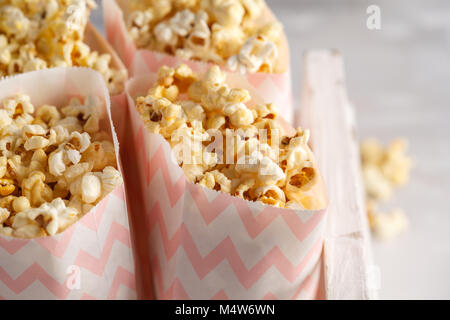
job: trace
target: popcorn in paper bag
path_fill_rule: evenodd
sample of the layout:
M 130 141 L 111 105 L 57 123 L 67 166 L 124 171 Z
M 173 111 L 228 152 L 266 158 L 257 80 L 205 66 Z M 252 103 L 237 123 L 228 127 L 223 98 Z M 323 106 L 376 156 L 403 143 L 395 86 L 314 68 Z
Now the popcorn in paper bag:
M 108 91 L 100 74 L 89 69 L 59 68 L 29 73 L 3 80 L 0 84 L 0 98 L 2 105 L 0 116 L 1 181 L 5 182 L 0 191 L 0 297 L 8 299 L 131 299 L 136 297 L 134 267 L 122 174 L 118 165 L 118 143 L 111 120 Z
M 156 299 L 263 299 L 268 298 L 285 299 L 314 298 L 317 291 L 327 202 L 323 183 L 308 145 L 308 131 L 294 130 L 278 116 L 277 108 L 272 104 L 265 104 L 241 75 L 223 73 L 217 66 L 210 69 L 203 75 L 196 74 L 185 64 L 174 68 L 162 66 L 158 73 L 134 78 L 127 83 L 127 90 L 137 166 L 139 171 L 147 240 Z
M 286 120 L 292 122 L 293 112 L 288 44 L 281 25 L 267 6 L 264 1 L 190 1 L 182 3 L 178 1 L 154 1 L 150 4 L 141 1 L 105 0 L 103 4 L 107 38 L 131 72 L 135 76 L 157 71 L 161 65 L 175 66 L 181 62 L 188 64 L 197 71 L 205 71 L 208 67 L 207 63 L 217 64 L 228 70 L 244 74 L 252 85 L 264 99 L 278 104 Z
M 12 75 L 54 67 L 80 66 L 91 68 L 100 72 L 107 84 L 111 94 L 118 94 L 123 91 L 123 86 L 127 78 L 127 72 L 110 48 L 97 31 L 88 21 L 91 10 L 97 7 L 94 0 L 77 0 L 31 1 L 23 1 L 5 0 L 0 3 L 0 76 Z

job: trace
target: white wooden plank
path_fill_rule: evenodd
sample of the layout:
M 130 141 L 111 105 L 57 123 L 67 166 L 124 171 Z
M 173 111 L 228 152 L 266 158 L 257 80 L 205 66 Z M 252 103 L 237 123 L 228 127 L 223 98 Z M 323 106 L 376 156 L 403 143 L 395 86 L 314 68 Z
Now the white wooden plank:
M 305 55 L 301 107 L 298 118 L 300 126 L 311 129 L 311 145 L 327 186 L 329 198 L 329 205 L 327 227 L 324 243 L 325 292 L 327 299 L 370 299 L 376 297 L 377 275 L 377 269 L 373 267 L 370 238 L 364 201 L 364 191 L 360 173 L 359 148 L 355 133 L 354 111 L 348 100 L 345 85 L 344 67 L 342 57 L 337 51 L 322 50 L 309 52 Z

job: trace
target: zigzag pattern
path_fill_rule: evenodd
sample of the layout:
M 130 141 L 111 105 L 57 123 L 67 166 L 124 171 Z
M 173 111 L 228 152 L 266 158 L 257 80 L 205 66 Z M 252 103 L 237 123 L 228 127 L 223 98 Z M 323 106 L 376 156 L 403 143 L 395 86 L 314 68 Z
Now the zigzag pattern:
M 160 300 L 170 300 L 174 299 L 183 300 L 187 300 L 191 299 L 185 290 L 180 280 L 177 277 L 165 291 L 164 289 L 163 272 L 161 269 L 161 265 L 157 256 L 154 256 L 150 261 L 152 268 L 152 272 L 154 280 L 154 284 L 156 287 L 156 291 L 158 295 L 157 298 Z
M 135 278 L 134 274 L 125 269 L 120 266 L 118 266 L 109 292 L 108 299 L 116 299 L 118 291 L 121 285 L 123 285 L 133 290 L 134 291 L 136 291 L 136 287 Z
M 57 237 L 48 237 L 34 240 L 44 248 L 52 255 L 57 258 L 62 258 L 72 238 L 73 234 L 75 230 L 75 227 L 71 227 L 59 236 Z
M 4 237 L 0 237 L 0 247 L 6 251 L 11 255 L 15 254 L 27 244 L 27 240 L 15 239 L 8 239 Z
M 95 215 L 93 214 L 89 215 L 85 215 L 79 222 L 80 223 L 87 227 L 95 233 L 102 221 L 103 215 L 108 203 L 110 197 L 108 197 L 104 199 L 97 205 L 95 211 L 96 209 Z
M 229 299 L 224 290 L 222 289 L 220 290 L 216 293 L 216 294 L 211 297 L 211 300 L 229 300 Z
M 225 238 L 219 245 L 206 256 L 202 257 L 189 231 L 183 223 L 173 237 L 169 240 L 166 229 L 164 219 L 158 202 L 148 215 L 147 214 L 149 230 L 152 230 L 157 224 L 161 233 L 164 246 L 164 253 L 168 260 L 172 258 L 177 251 L 181 246 L 185 251 L 196 272 L 200 279 L 204 278 L 207 274 L 216 268 L 216 266 L 224 260 L 228 261 L 238 279 L 245 288 L 249 289 L 269 268 L 273 266 L 278 269 L 283 276 L 290 282 L 294 282 L 309 260 L 322 247 L 322 238 L 318 239 L 300 264 L 296 266 L 291 263 L 284 255 L 276 245 L 255 265 L 249 271 L 245 266 L 232 241 L 229 237 Z
M 0 278 L 2 283 L 11 290 L 13 294 L 18 295 L 29 288 L 33 283 L 37 281 L 47 288 L 52 295 L 54 297 L 58 299 L 67 299 L 71 290 L 67 287 L 65 283 L 59 283 L 52 275 L 47 272 L 37 263 L 33 263 L 33 264 L 15 279 L 14 279 L 0 266 Z M 116 299 L 117 293 L 121 285 L 123 285 L 135 291 L 136 291 L 134 274 L 119 266 L 114 276 L 114 279 L 108 294 L 108 299 Z M 80 299 L 96 299 L 95 297 L 84 292 Z M 33 296 L 35 298 L 52 298 L 41 292 L 39 295 Z
M 172 299 L 183 300 L 187 300 L 192 298 L 187 293 L 180 279 L 176 278 L 172 283 L 167 290 L 164 291 L 163 278 L 159 261 L 156 255 L 152 260 L 152 266 L 154 266 L 153 272 L 156 280 L 156 288 L 159 293 L 159 299 L 166 300 Z M 295 292 L 290 299 L 293 300 L 297 299 L 301 296 L 302 299 L 312 300 L 316 298 L 319 283 L 318 278 L 318 274 L 320 270 L 316 269 L 311 274 L 306 277 Z M 204 297 L 204 299 L 219 300 L 230 300 L 224 289 L 220 289 L 218 292 L 210 297 Z M 263 300 L 276 300 L 278 299 L 273 293 L 269 291 L 260 298 Z M 189 285 L 192 280 L 189 280 L 188 286 Z
M 299 295 L 304 295 L 303 299 L 307 299 L 310 300 L 315 299 L 317 293 L 317 289 L 319 282 L 318 276 L 320 275 L 320 267 L 321 267 L 320 263 L 319 263 L 314 271 L 306 277 L 306 278 L 302 283 L 291 299 L 293 300 L 297 299 L 301 296 Z
M 70 275 L 66 274 L 66 268 L 71 265 L 79 266 L 88 280 L 90 291 L 83 292 L 81 298 L 116 299 L 120 286 L 125 286 L 131 290 L 130 294 L 136 291 L 135 278 L 133 273 L 123 267 L 133 268 L 129 229 L 115 220 L 128 221 L 122 217 L 124 210 L 116 204 L 118 200 L 122 202 L 119 191 L 123 190 L 119 187 L 115 192 L 106 198 L 90 213 L 63 233 L 56 236 L 30 240 L 13 239 L 9 240 L 4 237 L 0 237 L 0 254 L 13 256 L 7 259 L 0 259 L 0 284 L 11 291 L 1 293 L 8 298 L 44 298 L 71 299 L 77 297 L 78 293 L 67 288 L 65 282 Z M 49 291 L 36 292 L 37 287 L 29 288 L 37 281 Z M 94 257 L 91 252 L 84 250 L 83 245 L 90 251 L 96 246 L 99 251 L 99 258 Z M 14 265 L 14 254 L 20 255 L 20 265 Z M 115 242 L 123 244 L 122 246 L 115 248 Z M 106 270 L 111 277 L 111 281 L 105 274 Z M 18 270 L 21 274 L 15 275 Z M 26 262 L 30 263 L 28 268 Z M 24 256 L 29 258 L 24 260 Z M 81 290 L 85 290 L 82 285 Z M 90 245 L 94 242 L 95 246 Z M 82 242 L 78 243 L 82 238 Z
M 119 224 L 115 222 L 113 222 L 110 229 L 108 234 L 107 239 L 102 249 L 101 256 L 97 258 L 93 256 L 84 250 L 80 250 L 74 264 L 86 269 L 99 276 L 103 274 L 106 265 L 109 260 L 114 243 L 117 241 L 122 243 L 129 248 L 131 248 L 129 232 L 126 228 Z
M 49 274 L 37 263 L 34 263 L 24 271 L 19 277 L 15 279 L 11 278 L 9 274 L 0 266 L 0 279 L 10 290 L 16 294 L 19 294 L 23 291 L 27 289 L 30 285 L 36 281 L 38 281 L 44 285 L 53 295 L 59 299 L 65 299 L 68 295 L 70 291 L 65 284 L 62 284 L 57 281 Z

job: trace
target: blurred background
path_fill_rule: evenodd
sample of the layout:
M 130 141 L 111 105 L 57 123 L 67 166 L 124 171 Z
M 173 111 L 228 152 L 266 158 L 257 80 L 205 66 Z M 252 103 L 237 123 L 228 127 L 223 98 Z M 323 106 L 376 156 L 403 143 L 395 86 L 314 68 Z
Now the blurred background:
M 299 97 L 302 69 L 302 55 L 307 50 L 318 48 L 336 48 L 342 52 L 346 65 L 348 94 L 356 109 L 359 138 L 375 137 L 386 143 L 397 137 L 403 137 L 409 140 L 409 153 L 415 161 L 410 183 L 397 191 L 389 206 L 403 208 L 410 221 L 409 229 L 398 237 L 388 242 L 373 241 L 375 262 L 381 269 L 380 299 L 450 299 L 450 205 L 447 201 L 450 195 L 450 0 L 425 1 L 417 0 L 372 0 L 265 0 L 283 24 L 290 42 L 294 97 L 297 102 Z M 381 12 L 381 30 L 369 30 L 366 25 L 368 15 L 366 11 L 369 5 L 377 5 Z M 102 30 L 102 13 L 97 9 L 93 14 L 93 21 Z

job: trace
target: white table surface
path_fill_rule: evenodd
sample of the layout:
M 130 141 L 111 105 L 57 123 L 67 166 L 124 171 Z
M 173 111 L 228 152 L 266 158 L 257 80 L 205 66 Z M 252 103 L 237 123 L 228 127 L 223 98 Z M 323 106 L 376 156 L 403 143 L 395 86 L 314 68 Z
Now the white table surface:
M 307 49 L 322 48 L 337 48 L 343 53 L 346 63 L 349 96 L 356 107 L 359 137 L 377 137 L 386 142 L 400 135 L 410 140 L 410 150 L 415 162 L 410 184 L 400 190 L 388 206 L 401 206 L 410 218 L 411 225 L 409 231 L 391 242 L 374 242 L 375 263 L 381 268 L 381 284 L 380 297 L 388 299 L 420 299 L 439 298 L 450 299 L 450 210 L 446 200 L 450 197 L 450 1 L 390 0 L 359 1 L 353 0 L 268 0 L 269 5 L 283 23 L 290 42 L 294 92 L 297 101 L 300 86 L 302 53 Z M 366 28 L 366 8 L 373 3 L 381 8 L 381 30 L 371 31 Z M 93 15 L 93 20 L 101 27 L 101 14 L 98 9 Z

